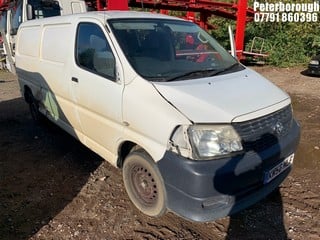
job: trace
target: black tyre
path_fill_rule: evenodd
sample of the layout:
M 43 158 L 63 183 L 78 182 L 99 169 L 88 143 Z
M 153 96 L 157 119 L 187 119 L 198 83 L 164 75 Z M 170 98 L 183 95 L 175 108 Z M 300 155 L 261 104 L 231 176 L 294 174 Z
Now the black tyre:
M 42 122 L 44 116 L 43 116 L 39 110 L 39 106 L 37 101 L 33 96 L 31 92 L 32 91 L 27 91 L 26 96 L 27 101 L 29 105 L 29 109 L 33 120 L 38 123 Z
M 124 163 L 123 168 L 123 174 L 124 184 L 127 192 L 130 199 L 137 208 L 146 215 L 155 217 L 163 215 L 167 211 L 166 198 L 166 193 L 164 183 L 158 168 L 151 157 L 143 150 L 138 150 L 129 154 Z

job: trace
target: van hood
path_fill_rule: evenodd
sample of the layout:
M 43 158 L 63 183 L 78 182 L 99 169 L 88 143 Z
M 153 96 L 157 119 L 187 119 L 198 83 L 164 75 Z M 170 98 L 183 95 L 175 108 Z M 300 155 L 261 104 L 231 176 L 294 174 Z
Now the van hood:
M 250 115 L 250 119 L 270 113 L 277 110 L 281 107 L 290 103 L 290 99 L 288 95 L 269 81 L 257 73 L 247 68 L 245 70 L 217 76 L 199 79 L 194 79 L 170 82 L 153 82 L 154 86 L 163 97 L 190 120 L 196 123 L 231 123 L 235 118 L 246 119 L 245 115 Z

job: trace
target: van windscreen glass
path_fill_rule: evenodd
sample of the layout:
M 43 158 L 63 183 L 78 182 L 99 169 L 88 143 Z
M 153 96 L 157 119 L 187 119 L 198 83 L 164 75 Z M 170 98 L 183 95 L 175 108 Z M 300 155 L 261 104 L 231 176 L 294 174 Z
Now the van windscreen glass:
M 7 33 L 7 11 L 3 11 L 0 16 L 0 29 L 1 29 L 5 32 L 3 33 Z
M 180 20 L 152 19 L 111 19 L 108 22 L 121 48 L 131 65 L 139 75 L 151 81 L 171 81 L 200 78 L 228 72 L 237 71 L 243 68 L 216 40 L 194 23 Z
M 61 15 L 60 10 L 59 2 L 58 1 L 50 0 L 28 0 L 28 5 L 29 3 L 32 7 L 33 13 L 33 18 L 37 19 L 42 18 L 57 16 Z
M 31 6 L 32 12 L 32 19 L 46 18 L 47 17 L 57 16 L 61 15 L 60 10 L 59 2 L 54 0 L 28 0 L 28 5 Z M 10 34 L 12 35 L 16 35 L 19 27 L 24 17 L 23 14 L 23 1 L 19 0 L 11 11 L 12 11 L 11 18 L 12 26 L 11 24 Z

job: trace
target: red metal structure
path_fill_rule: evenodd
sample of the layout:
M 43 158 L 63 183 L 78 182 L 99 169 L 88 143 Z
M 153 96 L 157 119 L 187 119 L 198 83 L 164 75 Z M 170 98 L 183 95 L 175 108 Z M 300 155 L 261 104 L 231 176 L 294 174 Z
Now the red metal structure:
M 238 3 L 225 2 L 221 2 L 210 0 L 94 0 L 93 5 L 96 5 L 96 10 L 127 10 L 131 7 L 146 9 L 158 10 L 164 14 L 168 14 L 168 10 L 175 11 L 186 11 L 186 19 L 187 19 L 196 23 L 206 30 L 213 27 L 208 23 L 208 19 L 213 15 L 223 17 L 229 19 L 236 20 L 236 31 L 235 38 L 237 55 L 240 60 L 244 58 L 244 41 L 246 22 L 253 20 L 254 13 L 253 9 L 247 7 L 247 0 L 238 0 Z M 199 13 L 199 18 L 196 18 L 195 13 Z M 92 0 L 87 0 L 89 3 Z
M 121 1 L 117 0 L 118 1 L 112 0 L 114 1 L 108 1 L 108 3 L 107 8 L 111 10 L 112 9 L 126 10 L 130 9 L 128 7 L 128 1 L 123 1 L 119 0 Z
M 185 11 L 186 15 L 185 18 L 196 23 L 204 29 L 209 29 L 213 27 L 207 20 L 213 15 L 223 17 L 229 19 L 236 20 L 236 31 L 235 38 L 237 55 L 240 60 L 244 58 L 244 41 L 246 22 L 251 21 L 254 16 L 254 12 L 252 8 L 248 8 L 247 4 L 247 0 L 238 0 L 238 2 L 222 2 L 211 0 L 85 0 L 90 8 L 94 10 L 127 10 L 131 7 L 138 8 L 156 10 L 164 14 L 168 14 L 169 10 L 174 11 Z M 12 0 L 0 0 L 0 11 L 6 9 Z M 194 14 L 199 12 L 199 15 Z
M 0 0 L 0 11 L 6 10 L 9 6 L 10 0 Z

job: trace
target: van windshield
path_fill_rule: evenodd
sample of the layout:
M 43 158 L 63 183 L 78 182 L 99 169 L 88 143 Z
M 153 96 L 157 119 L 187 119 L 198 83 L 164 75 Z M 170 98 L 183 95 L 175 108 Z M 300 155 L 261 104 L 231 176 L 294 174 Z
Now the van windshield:
M 32 19 L 46 18 L 47 17 L 57 16 L 61 15 L 60 10 L 59 2 L 54 0 L 28 0 L 28 5 L 31 7 L 32 11 Z M 14 7 L 14 8 L 11 9 L 12 13 L 12 19 L 11 34 L 14 35 L 16 34 L 20 25 L 25 17 L 23 12 L 24 7 L 23 6 L 23 1 L 19 0 Z
M 32 7 L 33 13 L 35 15 L 32 17 L 36 19 L 43 18 L 62 15 L 61 14 L 60 10 L 59 2 L 54 0 L 28 0 L 28 5 L 29 3 Z
M 242 70 L 243 68 L 216 40 L 194 23 L 178 20 L 152 19 L 111 19 L 108 22 L 119 44 L 131 65 L 139 75 L 151 81 L 173 81 L 206 77 L 229 72 Z
M 2 13 L 1 11 L 0 20 L 0 29 L 1 29 L 5 32 L 3 33 L 7 33 L 7 11 L 3 11 Z M 4 37 L 3 35 L 2 37 Z

